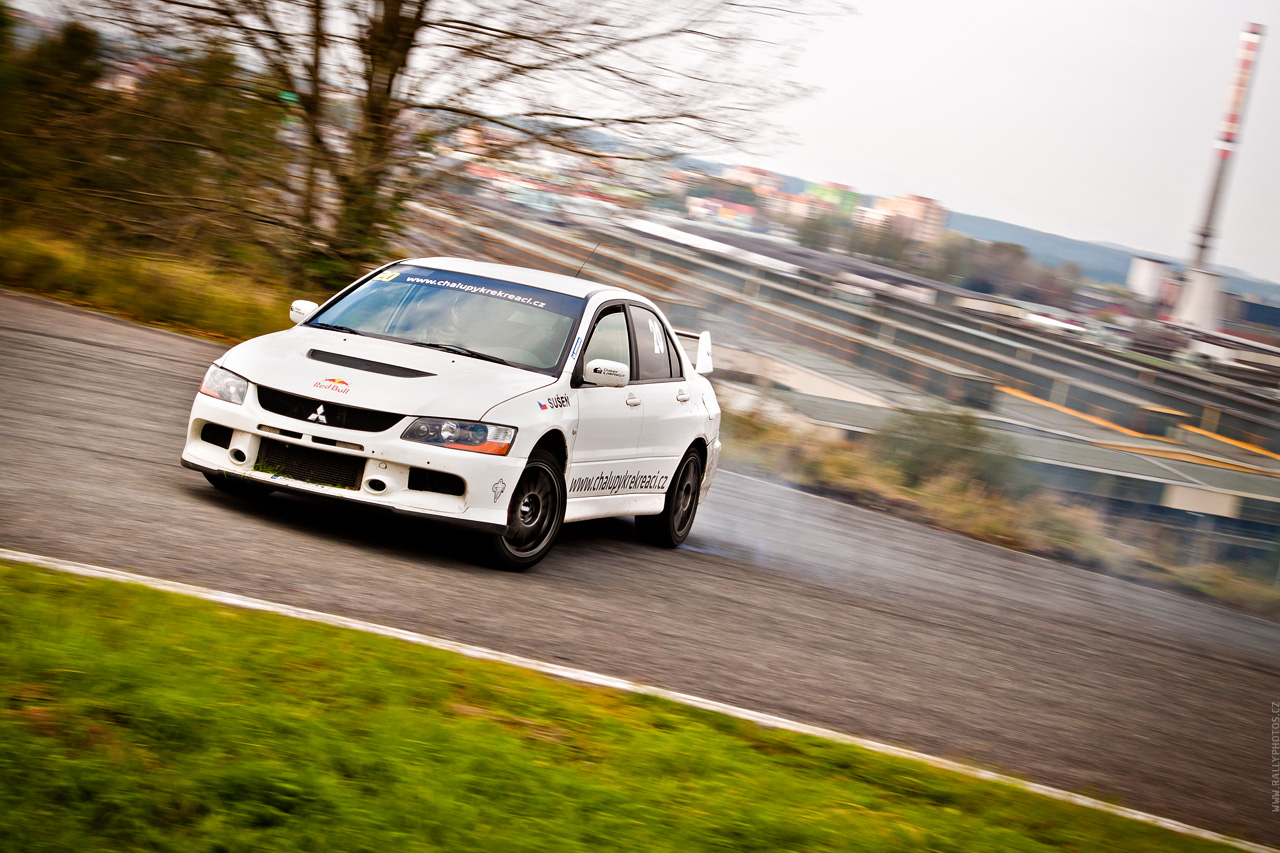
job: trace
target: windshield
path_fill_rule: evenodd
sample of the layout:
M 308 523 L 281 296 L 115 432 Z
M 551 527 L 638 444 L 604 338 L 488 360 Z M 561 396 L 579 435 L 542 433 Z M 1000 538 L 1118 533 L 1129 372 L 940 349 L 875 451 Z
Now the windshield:
M 530 369 L 548 372 L 558 364 L 570 334 L 581 316 L 586 300 L 529 286 L 453 272 L 399 264 L 379 274 L 308 321 L 307 325 L 333 328 L 426 346 L 433 346 Z

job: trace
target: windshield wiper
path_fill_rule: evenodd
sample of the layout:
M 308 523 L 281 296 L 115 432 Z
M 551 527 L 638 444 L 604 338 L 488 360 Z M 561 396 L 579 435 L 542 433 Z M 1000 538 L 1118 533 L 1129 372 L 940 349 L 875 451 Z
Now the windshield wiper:
M 406 341 L 417 346 L 436 349 L 488 361 L 510 366 L 510 362 L 497 356 L 477 351 L 455 344 L 428 342 Z
M 305 324 L 308 326 L 328 330 L 357 335 L 364 335 L 364 333 L 352 328 L 345 326 L 332 324 L 321 322 L 312 322 Z

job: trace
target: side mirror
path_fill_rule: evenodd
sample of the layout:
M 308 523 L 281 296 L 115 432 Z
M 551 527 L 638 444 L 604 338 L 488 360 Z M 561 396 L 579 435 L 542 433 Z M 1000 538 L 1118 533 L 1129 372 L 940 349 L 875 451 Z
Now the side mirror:
M 594 359 L 586 364 L 583 373 L 584 382 L 599 386 L 612 387 L 625 387 L 629 380 L 629 369 L 627 365 L 606 359 Z
M 291 303 L 289 314 L 290 319 L 295 325 L 302 322 L 315 312 L 318 307 L 317 303 L 306 300 L 296 300 Z
M 709 331 L 703 331 L 698 337 L 697 357 L 695 365 L 695 372 L 702 375 L 706 375 L 713 372 L 713 364 L 711 344 L 711 339 Z

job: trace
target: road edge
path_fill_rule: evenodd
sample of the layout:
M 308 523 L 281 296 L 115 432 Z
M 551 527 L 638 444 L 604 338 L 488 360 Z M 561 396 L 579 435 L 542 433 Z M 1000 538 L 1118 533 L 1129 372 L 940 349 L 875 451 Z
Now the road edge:
M 922 762 L 933 767 L 1008 786 L 1152 825 L 1195 838 L 1224 844 L 1253 853 L 1280 853 L 1276 849 L 1067 791 L 1001 774 L 964 763 L 724 703 L 608 675 L 552 663 L 356 619 L 189 584 L 129 572 L 0 548 L 0 559 L 32 565 L 69 574 L 135 584 L 243 609 L 268 612 L 293 618 L 393 638 L 481 660 L 499 662 L 580 684 L 658 697 L 687 706 L 718 713 L 764 726 L 857 746 L 881 754 Z

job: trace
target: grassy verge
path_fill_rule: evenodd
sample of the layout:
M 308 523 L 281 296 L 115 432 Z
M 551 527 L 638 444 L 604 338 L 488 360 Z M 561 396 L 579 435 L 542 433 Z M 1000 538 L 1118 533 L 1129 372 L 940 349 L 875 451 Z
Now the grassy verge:
M 232 274 L 192 260 L 162 257 L 126 256 L 92 251 L 86 244 L 27 230 L 0 231 L 0 286 L 97 308 L 141 322 L 235 342 L 288 327 L 288 306 L 293 299 L 317 297 L 292 291 L 281 282 L 250 273 Z
M 0 562 L 0 847 L 17 850 L 495 850 L 531 850 L 1200 851 L 1225 848 L 1124 819 L 850 747 L 781 732 L 654 699 L 564 684 L 530 673 L 370 635 L 242 611 L 148 589 Z
M 904 472 L 870 441 L 855 443 L 820 438 L 798 415 L 781 422 L 775 417 L 725 411 L 722 427 L 726 465 L 784 480 L 807 490 L 991 543 L 1197 597 L 1205 598 L 1269 619 L 1280 620 L 1280 591 L 1267 578 L 1252 576 L 1230 565 L 1182 565 L 1140 525 L 1122 525 L 1114 531 L 1096 511 L 1064 501 L 1043 490 L 1006 495 L 983 484 L 964 468 L 940 467 L 909 488 Z
M 958 532 L 976 539 L 1027 552 L 1094 565 L 1108 561 L 1112 555 L 1099 521 L 1078 507 L 1070 507 L 1044 493 L 1008 496 L 983 484 L 966 468 L 939 466 L 908 487 L 905 472 L 869 440 L 857 442 L 823 440 L 804 428 L 798 418 L 785 425 L 766 417 L 725 412 L 722 425 L 726 462 L 757 472 L 772 472 L 799 486 L 916 521 Z

